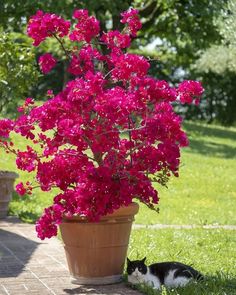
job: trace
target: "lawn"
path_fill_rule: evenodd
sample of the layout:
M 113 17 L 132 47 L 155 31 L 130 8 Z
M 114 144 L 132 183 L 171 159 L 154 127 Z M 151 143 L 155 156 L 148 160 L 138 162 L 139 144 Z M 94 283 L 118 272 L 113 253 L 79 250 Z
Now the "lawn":
M 158 223 L 169 224 L 194 224 L 198 225 L 209 224 L 236 224 L 236 132 L 236 128 L 225 128 L 214 125 L 210 126 L 201 124 L 188 122 L 183 125 L 189 136 L 190 146 L 182 151 L 182 161 L 179 178 L 173 178 L 168 185 L 169 188 L 158 188 L 160 197 L 159 214 L 142 206 L 136 218 L 136 223 L 145 225 Z M 136 259 L 147 256 L 149 263 L 161 261 L 174 260 L 193 265 L 205 275 L 206 279 L 201 283 L 189 285 L 185 288 L 173 290 L 162 290 L 162 292 L 156 292 L 144 286 L 139 287 L 146 294 L 151 295 L 158 294 L 167 295 L 171 294 L 178 295 L 231 295 L 236 294 L 236 233 L 232 230 L 214 229 L 210 230 L 200 229 L 163 229 L 159 230 L 149 229 L 134 229 L 131 236 L 129 251 L 129 259 Z M 50 204 L 55 192 L 43 193 L 37 189 L 33 196 L 22 198 L 14 194 L 13 200 L 10 205 L 10 214 L 19 216 L 23 221 L 34 222 L 40 215 L 44 207 Z M 15 170 L 14 161 L 11 155 L 7 155 L 1 150 L 0 163 L 0 170 Z M 27 181 L 28 175 L 19 170 L 20 180 Z M 18 141 L 21 146 L 26 145 L 19 136 Z
M 236 235 L 234 231 L 218 229 L 213 230 L 199 229 L 180 230 L 174 229 L 168 229 L 154 230 L 140 229 L 138 230 L 133 230 L 130 241 L 129 252 L 128 256 L 131 260 L 140 259 L 146 256 L 149 264 L 162 261 L 179 261 L 191 265 L 197 269 L 203 274 L 205 278 L 203 282 L 195 283 L 185 287 L 172 290 L 171 289 L 163 291 L 162 294 L 185 295 L 231 295 L 236 294 L 236 270 L 235 266 L 236 258 Z M 162 293 L 143 286 L 138 287 L 148 295 L 160 294 Z

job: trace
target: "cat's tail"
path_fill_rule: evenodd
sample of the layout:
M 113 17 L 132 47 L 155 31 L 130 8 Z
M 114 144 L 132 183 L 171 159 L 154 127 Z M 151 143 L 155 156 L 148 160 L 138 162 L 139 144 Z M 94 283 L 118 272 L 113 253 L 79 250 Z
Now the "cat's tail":
M 199 272 L 197 271 L 195 278 L 195 280 L 200 281 L 204 280 L 204 276 Z
M 201 281 L 205 278 L 204 277 L 200 272 L 193 268 L 194 267 L 189 266 L 188 268 L 184 270 L 185 276 L 188 276 L 189 278 L 193 278 L 194 280 Z

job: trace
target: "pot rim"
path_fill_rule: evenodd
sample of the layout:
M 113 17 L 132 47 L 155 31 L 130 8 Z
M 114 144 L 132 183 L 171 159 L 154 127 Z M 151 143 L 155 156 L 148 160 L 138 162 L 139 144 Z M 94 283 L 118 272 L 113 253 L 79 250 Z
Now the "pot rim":
M 132 203 L 126 206 L 123 206 L 116 210 L 112 213 L 101 217 L 99 221 L 106 221 L 113 218 L 120 218 L 129 216 L 133 216 L 137 214 L 139 210 L 139 204 L 135 202 L 132 202 Z M 68 222 L 72 221 L 85 222 L 91 222 L 86 218 L 88 217 L 78 216 L 80 215 L 75 215 L 71 217 L 68 217 L 64 215 L 62 221 L 66 221 Z
M 20 176 L 16 173 L 12 171 L 6 171 L 0 170 L 0 179 L 15 179 L 19 177 Z

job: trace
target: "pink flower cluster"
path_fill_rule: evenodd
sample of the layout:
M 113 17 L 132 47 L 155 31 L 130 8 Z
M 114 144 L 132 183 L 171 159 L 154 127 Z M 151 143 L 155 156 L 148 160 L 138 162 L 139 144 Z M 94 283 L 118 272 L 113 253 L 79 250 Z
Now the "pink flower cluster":
M 93 49 L 91 45 L 84 45 L 80 50 L 78 54 L 76 53 L 72 54 L 72 56 L 70 64 L 68 68 L 68 72 L 72 74 L 77 76 L 89 71 L 94 72 L 94 60 L 99 60 L 101 59 L 101 55 L 99 51 L 95 49 Z
M 78 22 L 68 38 L 73 41 L 86 43 L 65 52 L 69 58 L 69 66 L 68 71 L 76 77 L 69 81 L 61 92 L 54 95 L 52 91 L 48 91 L 48 100 L 40 106 L 32 106 L 15 121 L 4 119 L 0 121 L 0 136 L 8 137 L 10 132 L 14 131 L 32 141 L 32 146 L 28 146 L 26 151 L 15 150 L 17 167 L 22 170 L 36 173 L 36 180 L 42 191 L 49 191 L 55 187 L 60 190 L 52 205 L 44 211 L 36 226 L 39 238 L 44 239 L 57 234 L 57 227 L 64 216 L 82 215 L 93 221 L 98 221 L 100 217 L 112 212 L 120 207 L 129 205 L 133 199 L 138 199 L 151 208 L 159 202 L 157 187 L 152 185 L 154 179 L 158 185 L 164 185 L 172 175 L 177 176 L 180 163 L 180 148 L 188 145 L 188 139 L 181 127 L 182 119 L 173 111 L 172 102 L 191 103 L 199 99 L 204 90 L 198 81 L 184 81 L 176 88 L 171 86 L 165 81 L 154 78 L 148 75 L 150 64 L 143 56 L 124 52 L 130 45 L 131 38 L 135 37 L 141 26 L 137 10 L 131 9 L 122 14 L 122 21 L 126 26 L 126 33 L 122 33 L 117 30 L 101 33 L 101 38 L 96 36 L 100 34 L 99 22 L 85 10 L 75 10 L 74 15 Z M 54 33 L 58 34 L 57 39 L 67 35 L 69 23 L 58 16 L 39 12 L 29 22 L 28 33 L 35 40 L 34 44 L 38 44 Z M 48 53 L 39 59 L 43 72 L 47 72 L 56 61 Z M 16 188 L 20 195 L 31 193 L 32 187 L 30 183 L 19 183 Z M 94 38 L 99 45 L 97 48 L 89 42 Z M 108 48 L 102 52 L 100 45 Z
M 29 181 L 28 181 L 24 184 L 21 182 L 16 185 L 16 192 L 21 196 L 23 196 L 27 194 L 30 195 L 32 194 L 32 189 L 33 189 Z
M 36 167 L 37 155 L 37 154 L 31 147 L 27 146 L 27 151 L 24 152 L 20 151 L 17 152 L 16 164 L 18 169 L 24 170 L 29 172 L 34 171 Z
M 51 71 L 53 69 L 57 62 L 56 60 L 50 53 L 46 53 L 46 54 L 40 56 L 39 60 L 39 64 L 41 71 L 45 74 Z
M 50 37 L 54 34 L 56 34 L 60 37 L 66 36 L 69 32 L 70 26 L 70 22 L 65 20 L 61 17 L 54 14 L 46 13 L 42 12 L 44 11 L 38 10 L 37 13 L 30 18 L 27 30 L 27 34 L 34 40 L 33 46 L 37 46 L 42 42 L 48 37 Z
M 203 89 L 200 82 L 196 81 L 191 81 L 183 81 L 179 86 L 177 90 L 179 95 L 179 98 L 182 103 L 186 103 L 190 104 L 193 100 L 196 105 L 199 104 L 201 96 L 203 93 Z
M 129 47 L 131 43 L 131 39 L 129 35 L 120 33 L 118 30 L 114 30 L 116 31 L 111 31 L 103 34 L 101 38 L 101 42 L 102 41 L 106 44 L 108 48 L 112 48 L 111 49 L 116 47 L 122 49 L 127 48 Z
M 137 33 L 142 27 L 142 25 L 139 18 L 138 14 L 138 10 L 132 8 L 127 11 L 123 12 L 121 15 L 122 17 L 121 22 L 128 25 L 128 31 L 132 37 L 136 37 Z
M 88 11 L 84 9 L 80 9 L 82 10 L 75 10 L 73 16 L 78 21 L 75 27 L 75 30 L 72 31 L 70 35 L 70 40 L 73 41 L 85 41 L 89 43 L 92 39 L 98 35 L 100 31 L 100 26 L 99 22 L 95 17 L 91 16 L 89 16 Z
M 3 119 L 1 120 L 0 121 L 0 137 L 8 138 L 9 137 L 9 133 L 13 130 L 14 126 L 14 122 L 12 120 L 8 119 Z
M 34 100 L 32 98 L 28 97 L 27 99 L 26 97 L 24 104 L 21 106 L 20 106 L 17 108 L 18 112 L 24 113 L 25 112 L 32 106 L 34 105 Z

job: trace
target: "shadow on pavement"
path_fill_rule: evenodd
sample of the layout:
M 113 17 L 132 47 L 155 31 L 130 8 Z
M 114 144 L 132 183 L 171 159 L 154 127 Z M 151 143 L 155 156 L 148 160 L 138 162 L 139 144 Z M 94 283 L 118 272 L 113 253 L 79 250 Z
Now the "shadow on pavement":
M 0 278 L 16 277 L 24 270 L 24 266 L 26 265 L 32 254 L 40 243 L 35 242 L 26 238 L 22 236 L 11 232 L 6 229 L 0 229 Z

